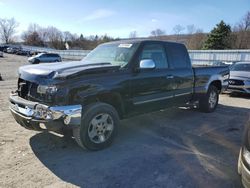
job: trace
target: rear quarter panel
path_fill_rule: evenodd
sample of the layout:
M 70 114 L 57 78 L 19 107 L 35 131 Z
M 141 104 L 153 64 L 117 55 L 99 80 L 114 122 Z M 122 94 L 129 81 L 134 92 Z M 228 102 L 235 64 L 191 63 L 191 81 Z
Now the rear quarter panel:
M 222 90 L 226 89 L 228 85 L 229 71 L 229 67 L 227 66 L 220 67 L 218 66 L 213 66 L 209 67 L 194 67 L 195 82 L 194 83 L 194 93 L 197 94 L 202 94 L 206 93 L 211 83 L 215 81 L 220 81 L 222 88 Z

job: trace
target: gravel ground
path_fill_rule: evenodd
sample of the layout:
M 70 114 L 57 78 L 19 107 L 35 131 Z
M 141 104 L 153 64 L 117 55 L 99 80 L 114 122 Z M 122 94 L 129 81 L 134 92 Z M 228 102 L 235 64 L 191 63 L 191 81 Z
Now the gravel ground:
M 160 187 L 179 188 L 210 187 L 217 188 L 241 187 L 240 179 L 237 173 L 237 159 L 244 127 L 250 116 L 250 96 L 230 97 L 226 94 L 220 95 L 220 100 L 218 108 L 215 113 L 205 114 L 195 110 L 175 108 L 136 117 L 122 121 L 120 131 L 113 145 L 109 148 L 96 152 L 91 152 L 80 149 L 71 138 L 66 138 L 52 133 L 28 131 L 19 126 L 12 117 L 8 109 L 8 96 L 11 90 L 16 90 L 17 68 L 27 62 L 27 57 L 4 54 L 5 58 L 0 58 L 0 72 L 4 80 L 0 82 L 0 156 L 1 160 L 0 167 L 0 187 L 108 187 Z

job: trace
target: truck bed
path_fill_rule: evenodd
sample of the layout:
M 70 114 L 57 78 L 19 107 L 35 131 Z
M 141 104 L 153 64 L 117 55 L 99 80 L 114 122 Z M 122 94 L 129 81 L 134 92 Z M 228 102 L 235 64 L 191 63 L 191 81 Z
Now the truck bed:
M 229 73 L 229 66 L 195 66 L 193 67 L 194 77 L 194 93 L 197 94 L 203 93 L 208 90 L 207 89 L 210 84 L 213 80 L 221 80 L 222 88 L 222 89 L 227 87 L 228 83 Z

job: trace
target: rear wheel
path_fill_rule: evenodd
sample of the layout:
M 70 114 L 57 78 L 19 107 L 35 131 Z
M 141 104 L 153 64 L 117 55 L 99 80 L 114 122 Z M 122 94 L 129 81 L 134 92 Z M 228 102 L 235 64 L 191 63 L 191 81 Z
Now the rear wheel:
M 209 112 L 213 112 L 216 108 L 218 104 L 219 96 L 219 92 L 217 88 L 213 85 L 211 85 L 208 90 L 205 96 L 200 99 L 199 103 L 199 107 L 201 111 L 209 113 Z
M 82 115 L 82 119 L 81 124 L 79 127 L 73 129 L 73 135 L 75 139 L 79 146 L 86 148 L 90 150 L 98 150 L 103 149 L 109 146 L 113 141 L 115 134 L 116 134 L 119 123 L 119 118 L 118 114 L 114 108 L 111 105 L 103 103 L 95 103 L 97 104 L 93 104 L 86 107 L 85 111 Z

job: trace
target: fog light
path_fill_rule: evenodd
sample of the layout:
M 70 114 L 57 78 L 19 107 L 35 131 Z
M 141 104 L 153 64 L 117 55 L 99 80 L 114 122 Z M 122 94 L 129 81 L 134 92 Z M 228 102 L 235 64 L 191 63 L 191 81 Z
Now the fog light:
M 39 124 L 41 129 L 47 129 L 47 128 L 44 123 L 41 123 Z
M 52 112 L 51 111 L 47 111 L 47 114 L 46 119 L 50 120 L 53 119 Z
M 35 117 L 40 119 L 49 120 L 53 119 L 53 115 L 51 111 L 48 109 L 40 105 L 37 105 L 35 111 L 34 115 Z
M 69 125 L 71 120 L 70 116 L 65 116 L 64 120 L 64 124 Z

